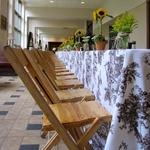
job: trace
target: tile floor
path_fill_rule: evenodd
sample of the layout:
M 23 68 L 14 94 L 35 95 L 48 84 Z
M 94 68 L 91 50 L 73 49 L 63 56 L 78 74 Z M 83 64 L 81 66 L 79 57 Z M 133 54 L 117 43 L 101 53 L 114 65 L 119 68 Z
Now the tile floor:
M 0 76 L 0 150 L 41 150 L 43 146 L 47 142 L 47 138 L 43 140 L 40 136 L 40 130 L 42 125 L 41 122 L 42 113 L 38 106 L 35 103 L 33 99 L 22 82 L 19 78 L 20 77 L 14 76 L 10 77 Z M 62 141 L 58 146 L 54 147 L 53 150 L 67 150 L 66 146 L 65 146 Z

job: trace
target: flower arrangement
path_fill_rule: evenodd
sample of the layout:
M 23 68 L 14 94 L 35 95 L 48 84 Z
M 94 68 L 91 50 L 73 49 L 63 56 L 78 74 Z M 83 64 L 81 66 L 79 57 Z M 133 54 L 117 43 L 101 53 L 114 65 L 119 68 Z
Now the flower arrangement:
M 81 37 L 85 35 L 84 31 L 82 29 L 78 29 L 75 33 L 76 38 L 77 37 Z
M 130 33 L 132 33 L 138 26 L 138 25 L 137 21 L 133 15 L 128 13 L 129 12 L 126 12 L 124 13 L 116 19 L 112 27 L 113 27 L 113 32 L 116 32 L 117 34 L 117 36 L 115 40 L 114 47 L 121 49 L 125 49 L 128 48 L 128 43 L 130 39 L 129 37 Z
M 98 23 L 100 23 L 100 33 L 96 35 L 92 38 L 94 41 L 94 42 L 101 41 L 105 41 L 105 38 L 102 32 L 102 28 L 103 20 L 106 16 L 107 17 L 113 18 L 113 16 L 109 15 L 107 10 L 102 8 L 100 8 L 98 9 L 93 11 L 93 20 L 97 22 Z
M 60 51 L 61 50 L 67 49 L 66 50 L 70 49 L 70 50 L 74 48 L 74 37 L 72 36 L 70 37 L 62 43 L 59 47 Z
M 90 36 L 84 36 L 82 37 L 83 41 L 82 39 L 83 43 L 88 43 L 90 39 Z
M 126 33 L 132 33 L 135 28 L 136 30 L 138 23 L 137 25 L 137 21 L 132 14 L 130 14 L 127 12 L 123 13 L 120 17 L 117 18 L 113 25 L 113 31 L 119 33 L 119 32 Z
M 77 42 L 74 44 L 74 48 L 77 50 L 80 50 L 81 46 L 82 48 L 82 43 L 81 42 Z

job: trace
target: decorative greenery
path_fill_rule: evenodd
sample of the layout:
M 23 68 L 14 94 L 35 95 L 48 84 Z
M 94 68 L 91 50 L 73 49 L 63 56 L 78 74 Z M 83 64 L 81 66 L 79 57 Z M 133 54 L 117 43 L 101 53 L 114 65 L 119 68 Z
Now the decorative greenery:
M 108 14 L 107 10 L 102 8 L 100 8 L 98 9 L 93 11 L 93 20 L 97 22 L 95 23 L 99 23 L 100 27 L 100 34 L 95 35 L 92 39 L 95 41 L 93 42 L 101 41 L 105 41 L 105 38 L 102 32 L 102 27 L 103 21 L 102 23 L 103 20 L 106 16 L 112 18 L 114 18 L 112 16 Z
M 119 32 L 126 33 L 132 33 L 134 29 L 136 29 L 138 25 L 137 22 L 138 21 L 134 18 L 135 17 L 127 12 L 123 13 L 120 17 L 117 18 L 112 27 L 113 27 L 113 31 L 119 33 Z
M 117 34 L 116 39 L 115 37 L 114 47 L 118 49 L 127 49 L 128 47 L 128 43 L 130 40 L 130 36 L 129 38 L 130 33 L 132 33 L 134 29 L 135 29 L 139 26 L 138 25 L 137 21 L 133 15 L 128 13 L 129 12 L 126 12 L 124 13 L 116 19 L 112 27 L 113 27 L 113 32 L 116 32 Z
M 84 36 L 82 37 L 83 41 L 82 39 L 83 43 L 88 43 L 90 39 L 90 36 Z
M 75 31 L 77 32 L 74 33 L 74 36 L 72 36 L 67 39 L 59 46 L 59 50 L 72 50 L 78 47 L 78 48 L 82 47 L 82 45 L 81 41 L 75 40 L 78 38 L 82 39 L 80 38 L 85 35 L 84 31 L 81 29 L 79 29 Z M 73 38 L 76 37 L 76 39 Z
M 99 34 L 98 34 L 94 36 L 93 35 L 92 39 L 94 42 L 101 41 L 105 41 L 105 37 L 103 35 Z
M 76 42 L 74 45 L 75 48 L 78 49 L 81 47 L 82 47 L 82 43 L 80 42 Z
M 66 40 L 59 46 L 59 50 L 63 50 L 66 49 L 66 50 L 70 49 L 70 50 L 74 48 L 74 37 L 72 36 L 70 37 Z

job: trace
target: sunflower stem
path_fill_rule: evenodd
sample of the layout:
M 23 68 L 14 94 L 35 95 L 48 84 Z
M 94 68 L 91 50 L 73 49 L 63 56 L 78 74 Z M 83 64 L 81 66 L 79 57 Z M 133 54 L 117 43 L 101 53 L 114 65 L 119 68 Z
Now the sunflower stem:
M 100 33 L 102 36 L 102 19 L 100 19 Z

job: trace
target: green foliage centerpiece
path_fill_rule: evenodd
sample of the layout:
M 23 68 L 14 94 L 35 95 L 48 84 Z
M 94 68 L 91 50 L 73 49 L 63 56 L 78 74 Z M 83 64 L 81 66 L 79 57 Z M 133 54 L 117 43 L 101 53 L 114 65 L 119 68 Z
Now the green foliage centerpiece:
M 137 27 L 138 25 L 137 21 L 132 14 L 130 14 L 127 12 L 124 13 L 116 19 L 112 27 L 113 27 L 113 31 L 117 33 L 117 36 L 115 40 L 114 47 L 116 47 L 118 49 L 124 49 L 128 48 L 128 43 L 130 39 L 129 36 Z

